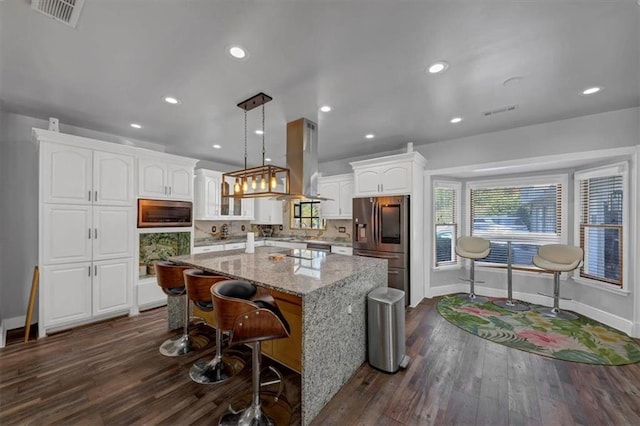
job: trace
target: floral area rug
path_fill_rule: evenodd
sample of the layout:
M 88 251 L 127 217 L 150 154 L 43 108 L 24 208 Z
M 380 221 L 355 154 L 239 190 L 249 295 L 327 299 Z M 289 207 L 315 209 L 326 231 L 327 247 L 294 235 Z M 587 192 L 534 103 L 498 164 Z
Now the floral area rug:
M 640 346 L 636 341 L 625 334 L 598 322 L 578 314 L 579 319 L 572 321 L 546 317 L 532 310 L 539 306 L 530 304 L 531 310 L 523 312 L 511 312 L 493 304 L 490 300 L 483 304 L 468 303 L 464 295 L 444 296 L 437 304 L 439 313 L 449 322 L 470 333 L 499 344 L 549 357 L 567 361 L 601 365 L 622 365 L 640 362 Z

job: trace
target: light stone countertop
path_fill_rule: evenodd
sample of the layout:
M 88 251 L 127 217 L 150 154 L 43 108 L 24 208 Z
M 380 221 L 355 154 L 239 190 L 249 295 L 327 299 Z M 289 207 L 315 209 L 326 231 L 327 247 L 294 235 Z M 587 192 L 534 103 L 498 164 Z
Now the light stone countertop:
M 207 271 L 224 275 L 232 278 L 245 280 L 291 294 L 302 297 L 314 291 L 328 287 L 338 282 L 365 270 L 387 262 L 386 260 L 357 256 L 349 256 L 337 254 L 325 254 L 323 257 L 311 260 L 294 258 L 285 256 L 280 260 L 269 260 L 269 254 L 276 253 L 285 253 L 290 250 L 280 247 L 255 247 L 255 253 L 249 254 L 241 250 L 233 250 L 172 257 L 171 261 L 188 264 Z
M 334 245 L 347 247 L 351 247 L 352 245 L 351 241 L 343 238 L 338 239 L 322 238 L 317 239 L 298 237 L 289 237 L 281 236 L 279 237 L 256 237 L 254 241 L 272 241 L 295 242 L 309 242 L 324 243 L 330 245 Z M 233 236 L 224 240 L 217 238 L 196 238 L 194 241 L 194 247 L 199 247 L 235 243 L 242 242 L 246 242 L 246 236 Z

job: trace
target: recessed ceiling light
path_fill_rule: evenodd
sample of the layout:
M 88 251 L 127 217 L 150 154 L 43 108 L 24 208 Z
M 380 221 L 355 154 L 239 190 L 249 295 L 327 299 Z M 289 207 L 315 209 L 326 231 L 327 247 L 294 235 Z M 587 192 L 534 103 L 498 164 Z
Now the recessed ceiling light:
M 320 108 L 320 111 L 325 112 L 329 112 L 331 111 L 331 107 L 326 105 Z
M 137 129 L 141 129 L 143 127 L 139 124 L 135 123 L 131 123 L 130 126 L 133 128 Z
M 366 137 L 364 138 L 368 139 L 372 139 L 376 136 L 373 134 L 368 134 L 364 136 Z
M 597 87 L 592 87 L 585 89 L 582 93 L 582 94 L 587 95 L 595 94 L 601 90 L 601 87 L 599 87 L 595 86 Z
M 215 144 L 211 146 L 215 149 L 221 149 L 221 145 L 217 144 Z
M 462 122 L 464 120 L 460 117 L 455 117 L 451 119 L 450 122 L 451 123 L 455 124 L 458 123 Z
M 267 162 L 271 162 L 272 161 L 271 158 L 265 158 L 266 163 Z
M 264 134 L 264 131 L 260 129 L 256 129 L 258 130 L 255 130 L 255 134 L 260 135 Z
M 181 102 L 178 99 L 170 96 L 168 96 L 164 98 L 165 102 L 172 104 L 178 104 Z
M 229 48 L 229 54 L 233 57 L 237 59 L 242 59 L 246 58 L 247 54 L 245 50 L 242 47 L 238 46 L 233 46 Z
M 445 61 L 439 61 L 434 63 L 427 68 L 427 72 L 433 74 L 435 74 L 443 72 L 448 68 L 449 64 Z

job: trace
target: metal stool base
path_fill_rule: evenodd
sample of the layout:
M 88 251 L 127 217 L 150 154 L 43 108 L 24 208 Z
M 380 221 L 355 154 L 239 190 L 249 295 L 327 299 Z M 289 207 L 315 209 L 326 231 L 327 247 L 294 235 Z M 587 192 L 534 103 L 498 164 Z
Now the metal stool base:
M 257 407 L 251 406 L 246 409 L 236 413 L 231 411 L 224 414 L 220 419 L 218 424 L 222 426 L 250 426 L 275 426 L 275 422 L 261 410 L 260 406 Z
M 185 355 L 200 350 L 209 344 L 210 340 L 203 335 L 193 336 L 181 334 L 173 337 L 167 340 L 160 346 L 159 351 L 163 356 L 174 357 Z
M 212 384 L 224 382 L 232 377 L 236 372 L 232 366 L 223 360 L 221 360 L 213 365 L 211 365 L 211 361 L 208 361 L 203 358 L 197 360 L 191 368 L 189 374 L 192 381 L 201 384 Z
M 530 310 L 530 307 L 527 305 L 514 300 L 505 299 L 496 300 L 492 301 L 493 304 L 502 308 L 509 311 L 516 312 L 522 312 Z
M 567 311 L 564 311 L 557 308 L 543 307 L 535 309 L 535 311 L 547 317 L 560 319 L 567 320 L 577 320 L 579 317 L 576 315 Z
M 474 294 L 472 294 L 463 293 L 458 295 L 459 298 L 471 303 L 483 304 L 484 303 L 488 302 L 488 298 L 483 296 L 479 296 Z

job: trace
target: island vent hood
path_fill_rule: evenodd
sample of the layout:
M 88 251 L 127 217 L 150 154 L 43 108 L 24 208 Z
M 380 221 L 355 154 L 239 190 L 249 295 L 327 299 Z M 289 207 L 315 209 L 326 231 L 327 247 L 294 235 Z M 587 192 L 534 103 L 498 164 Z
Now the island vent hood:
M 318 195 L 318 129 L 317 124 L 305 118 L 301 118 L 294 121 L 287 123 L 287 152 L 286 157 L 287 167 L 289 170 L 290 194 L 277 197 L 280 200 L 317 200 L 324 201 L 329 199 Z

